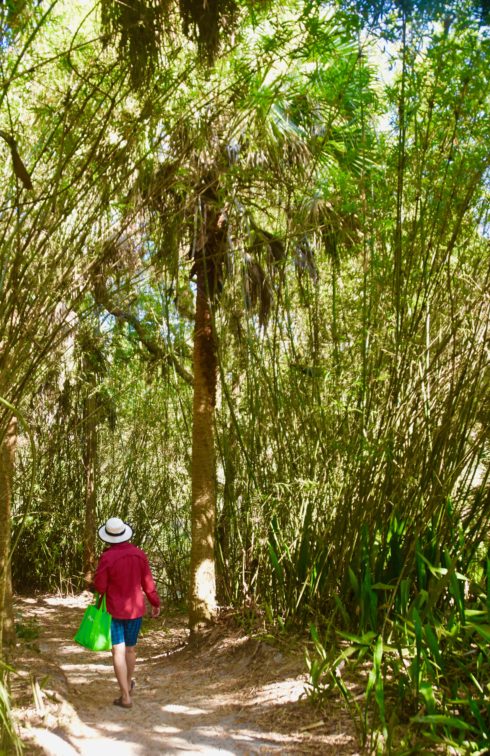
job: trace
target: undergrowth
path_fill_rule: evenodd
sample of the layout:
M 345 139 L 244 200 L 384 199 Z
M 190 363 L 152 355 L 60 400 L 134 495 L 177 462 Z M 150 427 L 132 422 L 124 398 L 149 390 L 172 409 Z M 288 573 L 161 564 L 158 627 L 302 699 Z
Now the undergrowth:
M 468 556 L 463 539 L 457 539 L 451 548 L 436 549 L 430 530 L 417 539 L 410 569 L 405 568 L 379 582 L 371 572 L 372 562 L 364 560 L 357 575 L 351 570 L 350 581 L 357 607 L 354 613 L 337 598 L 338 616 L 337 626 L 318 622 L 310 625 L 311 643 L 306 655 L 309 678 L 307 695 L 320 706 L 326 707 L 328 699 L 335 690 L 343 697 L 356 724 L 362 745 L 373 753 L 411 754 L 441 748 L 444 752 L 482 754 L 490 752 L 490 559 L 474 551 Z M 351 682 L 364 680 L 364 696 L 357 696 Z M 352 617 L 350 630 L 345 628 L 345 620 Z

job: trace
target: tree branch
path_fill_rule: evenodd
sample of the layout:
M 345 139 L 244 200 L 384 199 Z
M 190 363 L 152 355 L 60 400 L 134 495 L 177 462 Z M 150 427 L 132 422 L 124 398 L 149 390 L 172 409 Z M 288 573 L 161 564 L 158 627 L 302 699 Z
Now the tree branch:
M 167 351 L 158 341 L 148 334 L 144 326 L 134 314 L 117 306 L 110 299 L 109 294 L 105 286 L 99 279 L 94 287 L 94 296 L 96 303 L 104 307 L 108 312 L 119 320 L 123 320 L 133 327 L 140 341 L 146 348 L 151 355 L 165 363 L 172 364 L 179 376 L 188 384 L 193 385 L 193 375 L 183 367 L 174 354 Z

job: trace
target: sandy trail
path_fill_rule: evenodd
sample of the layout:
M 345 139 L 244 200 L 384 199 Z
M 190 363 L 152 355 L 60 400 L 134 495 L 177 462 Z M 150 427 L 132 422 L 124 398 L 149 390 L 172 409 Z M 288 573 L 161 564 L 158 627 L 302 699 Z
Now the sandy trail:
M 179 753 L 233 754 L 286 753 L 356 754 L 358 750 L 354 731 L 348 716 L 339 705 L 333 703 L 330 717 L 320 725 L 321 717 L 303 696 L 305 677 L 303 655 L 286 653 L 246 635 L 230 621 L 220 622 L 198 646 L 189 644 L 184 617 L 146 621 L 139 644 L 133 709 L 119 709 L 111 703 L 118 693 L 109 653 L 92 653 L 75 644 L 72 639 L 89 599 L 88 594 L 77 597 L 44 596 L 17 599 L 16 607 L 23 627 L 36 626 L 39 637 L 19 643 L 14 664 L 19 673 L 12 681 L 16 717 L 29 754 L 75 755 L 136 756 Z

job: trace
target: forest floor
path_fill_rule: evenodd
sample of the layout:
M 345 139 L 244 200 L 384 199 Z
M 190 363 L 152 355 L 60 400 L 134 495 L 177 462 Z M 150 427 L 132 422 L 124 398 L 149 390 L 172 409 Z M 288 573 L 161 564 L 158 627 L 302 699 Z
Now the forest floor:
M 197 643 L 189 643 L 185 617 L 176 615 L 145 621 L 139 641 L 132 710 L 114 707 L 112 701 L 119 694 L 113 672 L 110 653 L 91 653 L 71 641 L 91 596 L 83 594 L 76 597 L 46 595 L 33 598 L 19 597 L 15 602 L 20 639 L 12 662 L 18 674 L 12 675 L 12 693 L 15 718 L 28 754 L 46 754 L 56 756 L 93 755 L 144 756 L 148 754 L 195 753 L 218 754 L 303 754 L 358 754 L 358 745 L 352 720 L 339 702 L 333 700 L 327 716 L 318 712 L 304 696 L 305 667 L 303 651 L 267 642 L 244 632 L 231 617 L 225 617 Z

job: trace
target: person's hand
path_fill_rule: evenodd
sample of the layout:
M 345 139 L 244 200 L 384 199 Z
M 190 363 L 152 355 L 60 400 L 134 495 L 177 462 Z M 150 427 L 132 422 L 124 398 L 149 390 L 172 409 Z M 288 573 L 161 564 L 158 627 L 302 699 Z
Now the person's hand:
M 157 618 L 160 614 L 160 607 L 152 606 L 151 615 L 152 618 Z

